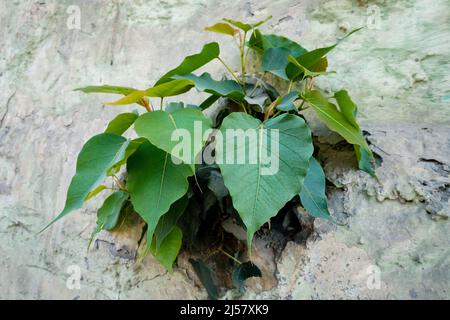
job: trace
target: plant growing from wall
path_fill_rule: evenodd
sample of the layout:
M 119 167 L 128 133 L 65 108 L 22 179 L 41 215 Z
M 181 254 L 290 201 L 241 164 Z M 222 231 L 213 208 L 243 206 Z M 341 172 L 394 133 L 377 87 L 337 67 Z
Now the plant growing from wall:
M 339 134 L 353 146 L 360 169 L 374 176 L 373 155 L 356 120 L 357 107 L 344 89 L 329 97 L 314 87 L 314 78 L 328 74 L 327 54 L 338 44 L 309 51 L 296 42 L 282 36 L 262 33 L 259 28 L 266 20 L 252 24 L 225 19 L 205 30 L 228 36 L 237 41 L 241 66 L 239 72 L 234 72 L 221 57 L 218 42 L 207 43 L 199 53 L 188 56 L 175 68 L 167 72 L 151 87 L 145 90 L 107 85 L 83 87 L 77 90 L 87 93 L 110 93 L 123 95 L 119 100 L 104 105 L 115 106 L 138 104 L 143 112 L 128 112 L 120 114 L 109 123 L 105 131 L 88 140 L 78 156 L 75 175 L 70 184 L 64 209 L 49 225 L 82 206 L 84 202 L 99 194 L 109 193 L 97 213 L 97 223 L 92 239 L 102 230 L 115 230 L 129 214 L 138 214 L 145 223 L 145 235 L 140 256 L 150 253 L 170 271 L 183 244 L 189 248 L 194 247 L 203 233 L 201 223 L 208 220 L 207 228 L 217 231 L 217 225 L 226 218 L 231 217 L 246 230 L 246 245 L 250 257 L 255 233 L 291 201 L 300 203 L 311 216 L 334 221 L 329 212 L 325 190 L 325 175 L 320 163 L 314 156 L 315 148 L 310 130 L 303 115 L 305 108 L 311 108 L 329 129 Z M 253 263 L 241 261 L 239 252 L 228 252 L 221 241 L 222 237 L 208 238 L 212 254 L 221 252 L 234 264 L 233 283 L 240 291 L 247 277 L 262 275 Z M 247 74 L 246 63 L 251 49 L 261 55 L 261 72 L 271 74 L 285 81 L 288 90 L 280 93 L 260 77 L 261 73 Z M 256 155 L 252 162 L 238 162 L 216 161 L 231 155 L 242 155 L 241 146 L 234 144 L 236 136 L 230 138 L 226 132 L 243 132 L 252 129 L 258 134 L 243 137 L 244 147 L 256 146 Z M 191 263 L 212 298 L 216 298 L 218 294 L 213 282 L 210 268 L 201 260 L 191 259 Z M 195 87 L 200 92 L 208 93 L 208 98 L 198 106 L 177 102 L 164 103 L 165 98 L 181 95 Z M 228 79 L 216 80 L 209 73 L 195 74 L 196 70 L 213 61 L 220 61 L 229 74 Z M 264 174 L 264 155 L 276 146 L 277 170 L 269 174 Z M 189 147 L 180 153 L 178 141 L 172 135 L 180 130 L 191 138 Z M 133 127 L 136 138 L 128 138 L 123 135 Z M 214 161 L 204 161 L 207 150 Z M 196 135 L 196 129 L 200 131 L 207 134 Z M 221 135 L 221 144 L 216 140 Z

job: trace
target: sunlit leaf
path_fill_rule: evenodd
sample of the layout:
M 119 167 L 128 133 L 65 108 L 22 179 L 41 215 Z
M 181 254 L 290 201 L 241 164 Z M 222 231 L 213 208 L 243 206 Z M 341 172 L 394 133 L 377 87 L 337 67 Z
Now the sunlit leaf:
M 236 35 L 237 32 L 238 34 L 238 30 L 233 28 L 229 24 L 225 23 L 216 23 L 215 25 L 205 28 L 205 31 L 207 31 L 224 34 L 232 36 Z
M 99 186 L 89 193 L 84 200 L 85 202 L 89 200 L 97 195 L 107 188 L 105 185 L 99 185 Z
M 170 81 L 174 75 L 184 75 L 192 72 L 196 70 L 205 65 L 219 56 L 220 52 L 219 45 L 215 42 L 205 44 L 200 53 L 188 56 L 184 59 L 180 65 L 173 69 L 168 72 L 164 75 L 156 82 L 155 87 L 163 83 Z
M 188 80 L 182 79 L 176 79 L 155 86 L 144 91 L 137 91 L 133 92 L 125 97 L 114 102 L 109 103 L 105 103 L 105 105 L 112 106 L 125 105 L 135 103 L 141 100 L 144 96 L 153 97 L 166 97 L 175 96 L 186 92 L 190 90 L 194 86 L 193 82 Z
M 104 85 L 102 86 L 89 86 L 75 89 L 74 91 L 80 91 L 84 93 L 105 93 L 118 94 L 127 95 L 133 92 L 139 90 L 132 88 L 128 87 L 114 86 L 108 85 Z

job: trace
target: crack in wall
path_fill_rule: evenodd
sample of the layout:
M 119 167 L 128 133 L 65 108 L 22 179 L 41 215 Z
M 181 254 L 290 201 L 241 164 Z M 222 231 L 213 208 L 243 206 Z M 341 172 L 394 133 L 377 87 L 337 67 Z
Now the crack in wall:
M 9 107 L 12 100 L 16 94 L 16 91 L 14 91 L 10 96 L 7 101 L 5 108 L 5 112 L 4 113 L 0 119 L 0 129 L 3 126 L 4 122 L 9 111 Z

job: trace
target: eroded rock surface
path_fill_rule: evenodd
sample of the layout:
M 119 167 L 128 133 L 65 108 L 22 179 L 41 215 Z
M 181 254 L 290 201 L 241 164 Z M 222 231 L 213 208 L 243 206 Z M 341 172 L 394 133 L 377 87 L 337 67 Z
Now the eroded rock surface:
M 187 264 L 182 264 L 169 274 L 150 257 L 141 264 L 133 262 L 139 230 L 128 235 L 102 235 L 94 249 L 87 253 L 88 240 L 95 223 L 94 212 L 102 199 L 96 199 L 40 235 L 35 234 L 63 207 L 67 187 L 75 169 L 76 156 L 82 145 L 91 135 L 102 131 L 119 109 L 102 107 L 101 102 L 111 101 L 114 96 L 86 95 L 71 91 L 76 87 L 92 84 L 114 84 L 146 88 L 168 69 L 176 65 L 187 54 L 199 51 L 204 43 L 214 40 L 221 42 L 223 58 L 234 67 L 238 65 L 238 56 L 229 39 L 203 32 L 203 28 L 224 15 L 236 19 L 259 20 L 271 14 L 275 17 L 263 28 L 267 32 L 279 33 L 301 42 L 307 49 L 328 45 L 355 27 L 369 26 L 344 42 L 330 54 L 330 68 L 338 73 L 318 81 L 318 86 L 331 92 L 345 87 L 359 106 L 362 126 L 383 164 L 377 169 L 378 181 L 356 170 L 353 154 L 308 113 L 321 143 L 320 155 L 331 183 L 328 193 L 334 216 L 347 223 L 342 228 L 317 220 L 306 244 L 288 243 L 280 255 L 266 253 L 273 279 L 261 286 L 253 279 L 244 298 L 314 299 L 319 298 L 426 298 L 450 298 L 450 232 L 449 219 L 450 177 L 450 77 L 448 72 L 450 51 L 450 6 L 447 0 L 346 1 L 240 1 L 232 5 L 222 1 L 54 1 L 0 1 L 0 4 L 0 192 L 0 298 L 129 299 L 206 298 L 206 293 L 200 288 Z M 68 29 L 67 23 L 73 4 L 81 10 L 81 29 Z M 223 74 L 222 66 L 218 63 L 207 68 L 214 74 Z M 202 97 L 194 93 L 187 95 L 187 102 L 198 103 Z M 79 286 L 73 280 L 81 275 Z

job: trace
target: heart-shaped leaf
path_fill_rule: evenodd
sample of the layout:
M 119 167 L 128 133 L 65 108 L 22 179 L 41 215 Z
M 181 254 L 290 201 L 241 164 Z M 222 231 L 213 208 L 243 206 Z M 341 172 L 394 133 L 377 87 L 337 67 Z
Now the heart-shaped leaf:
M 311 133 L 303 119 L 295 115 L 285 114 L 268 120 L 263 123 L 249 115 L 242 113 L 233 113 L 225 118 L 220 129 L 224 142 L 216 144 L 216 160 L 221 170 L 225 184 L 229 191 L 234 205 L 247 228 L 248 245 L 250 249 L 254 233 L 283 207 L 287 201 L 291 200 L 300 191 L 309 166 L 309 160 L 313 152 Z
M 153 240 L 154 231 L 162 215 L 169 211 L 172 204 L 186 194 L 189 185 L 187 179 L 192 173 L 190 166 L 183 164 L 174 164 L 169 154 L 145 141 L 133 154 L 129 159 L 127 163 L 128 178 L 127 184 L 133 206 L 136 211 L 143 219 L 147 224 L 147 252 Z
M 180 65 L 173 69 L 169 71 L 164 75 L 156 82 L 155 87 L 166 82 L 171 81 L 171 78 L 175 75 L 184 75 L 192 72 L 196 70 L 205 65 L 219 56 L 220 52 L 219 46 L 217 42 L 205 44 L 200 53 L 188 56 L 184 59 Z
M 211 128 L 212 124 L 210 119 L 205 117 L 201 111 L 196 109 L 180 109 L 170 113 L 162 111 L 155 111 L 141 115 L 135 122 L 135 129 L 138 135 L 149 140 L 152 144 L 188 164 L 195 164 L 196 157 L 202 149 L 207 137 L 204 136 L 205 131 Z M 177 139 L 182 138 L 181 142 Z
M 303 97 L 316 112 L 320 120 L 324 122 L 329 129 L 336 132 L 349 142 L 349 143 L 359 145 L 371 154 L 372 154 L 366 141 L 359 130 L 352 125 L 343 114 L 337 109 L 335 105 L 331 103 L 317 90 L 315 90 L 306 93 Z
M 129 140 L 117 135 L 107 133 L 103 133 L 93 137 L 86 142 L 79 154 L 76 167 L 76 174 L 72 179 L 67 192 L 67 196 L 65 206 L 62 212 L 47 225 L 41 232 L 47 228 L 52 224 L 72 211 L 81 208 L 83 203 L 86 199 L 91 191 L 95 190 L 103 181 L 107 176 L 108 170 L 116 163 L 120 161 L 124 158 L 126 150 L 129 144 Z

